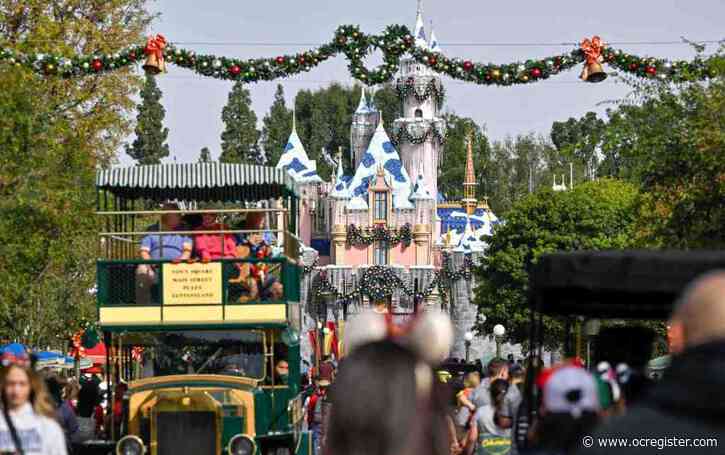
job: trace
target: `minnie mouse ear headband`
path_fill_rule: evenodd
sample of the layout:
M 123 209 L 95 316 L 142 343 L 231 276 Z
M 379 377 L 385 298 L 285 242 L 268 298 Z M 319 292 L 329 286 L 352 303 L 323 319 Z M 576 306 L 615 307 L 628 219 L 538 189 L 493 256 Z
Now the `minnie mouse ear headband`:
M 454 337 L 452 324 L 449 317 L 442 312 L 430 310 L 419 313 L 407 324 L 400 326 L 393 323 L 391 315 L 368 311 L 352 317 L 346 326 L 344 344 L 350 353 L 360 346 L 373 342 L 390 339 L 410 349 L 431 366 L 435 366 L 443 362 L 448 356 Z
M 417 363 L 414 372 L 419 396 L 431 393 L 433 382 L 432 367 L 442 363 L 448 355 L 453 341 L 453 328 L 449 317 L 440 311 L 427 311 L 417 314 L 410 322 L 403 326 L 398 326 L 393 323 L 391 315 L 367 311 L 351 318 L 346 327 L 344 344 L 350 352 L 368 343 L 389 339 L 406 347 L 415 353 L 422 360 Z

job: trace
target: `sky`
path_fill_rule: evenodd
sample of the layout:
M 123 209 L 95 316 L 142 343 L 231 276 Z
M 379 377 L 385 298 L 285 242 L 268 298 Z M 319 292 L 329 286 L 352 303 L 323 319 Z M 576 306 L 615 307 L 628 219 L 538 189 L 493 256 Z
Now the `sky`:
M 444 54 L 482 62 L 505 63 L 567 52 L 583 38 L 599 35 L 607 42 L 627 42 L 616 47 L 640 55 L 673 58 L 692 58 L 695 52 L 686 44 L 655 44 L 650 42 L 690 40 L 720 40 L 725 38 L 725 0 L 612 0 L 594 3 L 559 0 L 476 1 L 472 0 L 422 0 L 422 6 L 428 34 L 432 20 Z M 239 57 L 274 57 L 313 48 L 315 43 L 329 42 L 339 24 L 358 24 L 365 33 L 380 33 L 388 24 L 401 23 L 413 29 L 417 0 L 368 0 L 357 2 L 342 0 L 267 0 L 262 2 L 245 0 L 157 0 L 150 7 L 160 14 L 151 31 L 164 34 L 169 41 L 198 52 Z M 469 117 L 485 127 L 489 138 L 496 140 L 512 135 L 533 132 L 547 135 L 553 122 L 583 115 L 586 111 L 604 112 L 610 101 L 624 98 L 630 90 L 612 77 L 599 84 L 583 83 L 578 78 L 580 69 L 576 68 L 538 83 L 508 87 L 484 86 L 443 78 L 446 89 L 445 110 Z M 197 160 L 201 147 L 209 147 L 215 159 L 220 154 L 221 112 L 233 83 L 199 76 L 190 71 L 170 65 L 169 73 L 157 77 L 163 96 L 171 156 L 164 161 L 188 162 Z M 307 73 L 289 78 L 249 85 L 254 108 L 260 120 L 268 110 L 278 83 L 283 84 L 288 106 L 299 90 L 323 87 L 333 82 L 354 83 L 347 70 L 345 57 L 341 56 L 324 63 Z M 381 57 L 373 55 L 367 61 L 375 65 Z M 120 163 L 131 164 L 130 158 L 122 154 Z M 712 43 L 707 50 L 714 50 L 717 45 Z

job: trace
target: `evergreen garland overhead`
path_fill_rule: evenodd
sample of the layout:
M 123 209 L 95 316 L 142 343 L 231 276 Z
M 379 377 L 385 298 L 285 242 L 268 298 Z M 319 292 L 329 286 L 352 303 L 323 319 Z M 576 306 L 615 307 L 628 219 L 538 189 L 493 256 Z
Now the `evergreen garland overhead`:
M 328 59 L 339 54 L 346 55 L 351 75 L 365 84 L 374 85 L 390 81 L 398 71 L 401 57 L 406 54 L 435 71 L 459 80 L 488 85 L 507 85 L 531 83 L 546 79 L 586 61 L 585 51 L 579 48 L 570 52 L 542 58 L 504 64 L 481 63 L 470 59 L 450 58 L 441 53 L 416 46 L 407 26 L 394 24 L 387 27 L 380 35 L 369 35 L 360 31 L 357 25 L 343 25 L 338 27 L 332 40 L 313 50 L 267 58 L 242 59 L 210 54 L 197 54 L 192 50 L 176 47 L 158 34 L 145 45 L 136 46 L 111 54 L 77 55 L 73 56 L 45 53 L 23 53 L 10 48 L 0 49 L 0 63 L 24 67 L 44 76 L 77 77 L 103 73 L 129 67 L 147 57 L 146 68 L 156 65 L 154 72 L 162 71 L 167 63 L 189 69 L 201 75 L 214 78 L 248 82 L 269 81 L 309 71 Z M 717 73 L 712 59 L 697 58 L 691 61 L 671 61 L 660 58 L 643 57 L 602 45 L 600 52 L 602 62 L 626 73 L 639 77 L 677 82 L 701 80 L 714 77 Z M 383 64 L 374 68 L 365 67 L 364 58 L 377 48 L 383 53 Z M 153 57 L 153 65 L 148 64 Z
M 407 248 L 412 243 L 412 232 L 410 223 L 406 223 L 396 231 L 395 229 L 390 229 L 382 225 L 377 225 L 365 228 L 351 224 L 347 226 L 346 237 L 346 241 L 349 245 L 356 246 L 366 246 L 376 242 L 386 242 L 388 247 L 393 247 L 400 243 Z

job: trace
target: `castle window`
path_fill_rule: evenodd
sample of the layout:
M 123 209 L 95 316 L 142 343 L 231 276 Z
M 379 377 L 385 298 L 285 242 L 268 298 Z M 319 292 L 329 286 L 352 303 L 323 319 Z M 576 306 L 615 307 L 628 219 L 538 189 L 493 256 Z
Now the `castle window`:
M 388 250 L 386 242 L 376 242 L 374 246 L 373 257 L 373 263 L 376 265 L 388 265 Z
M 415 118 L 421 118 L 423 117 L 423 113 L 421 109 L 417 108 L 419 109 L 416 109 L 414 114 Z
M 374 222 L 387 222 L 388 217 L 387 196 L 387 192 L 374 192 L 374 211 L 373 216 L 374 218 Z

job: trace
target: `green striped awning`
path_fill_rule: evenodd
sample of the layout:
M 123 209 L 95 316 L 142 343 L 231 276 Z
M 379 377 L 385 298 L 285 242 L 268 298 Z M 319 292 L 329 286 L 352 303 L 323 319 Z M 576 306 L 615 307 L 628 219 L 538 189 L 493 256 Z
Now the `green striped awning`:
M 290 176 L 284 171 L 272 167 L 232 163 L 189 163 L 175 164 L 144 165 L 128 167 L 117 167 L 97 171 L 96 186 L 100 189 L 107 190 L 120 197 L 127 198 L 146 198 L 158 200 L 178 199 L 183 200 L 218 200 L 222 201 L 255 200 L 282 197 L 297 193 L 296 185 Z

